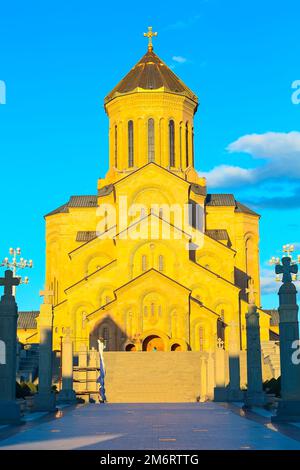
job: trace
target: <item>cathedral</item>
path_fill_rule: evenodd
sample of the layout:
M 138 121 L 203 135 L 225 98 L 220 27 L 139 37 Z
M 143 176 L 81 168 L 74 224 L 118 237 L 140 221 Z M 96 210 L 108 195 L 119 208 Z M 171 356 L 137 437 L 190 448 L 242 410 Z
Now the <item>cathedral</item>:
M 76 352 L 84 346 L 89 349 L 96 347 L 98 338 L 104 338 L 106 351 L 188 351 L 203 352 L 213 350 L 218 340 L 227 350 L 234 338 L 239 350 L 246 349 L 245 315 L 247 311 L 250 280 L 256 305 L 260 306 L 259 259 L 259 215 L 236 199 L 233 194 L 210 193 L 205 180 L 194 168 L 194 118 L 198 108 L 198 97 L 160 58 L 153 50 L 152 37 L 155 33 L 148 29 L 148 50 L 130 71 L 105 97 L 104 106 L 109 122 L 109 170 L 104 178 L 98 180 L 96 192 L 91 195 L 76 195 L 45 216 L 46 226 L 46 289 L 40 315 L 37 322 L 39 326 L 50 307 L 53 314 L 53 350 L 59 350 L 62 338 L 69 332 Z M 269 340 L 270 316 L 260 309 L 261 340 Z

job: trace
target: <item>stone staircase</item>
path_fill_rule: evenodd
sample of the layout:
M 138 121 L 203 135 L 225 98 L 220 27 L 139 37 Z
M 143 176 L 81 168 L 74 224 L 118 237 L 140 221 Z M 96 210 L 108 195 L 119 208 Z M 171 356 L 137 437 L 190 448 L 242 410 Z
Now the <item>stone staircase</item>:
M 165 403 L 178 402 L 195 402 L 200 399 L 201 389 L 201 353 L 193 352 L 160 352 L 105 352 L 104 356 L 106 371 L 105 383 L 107 400 L 112 403 L 148 403 L 161 402 Z
M 272 377 L 277 378 L 280 376 L 280 353 L 279 344 L 275 341 L 262 341 L 261 343 L 261 347 L 265 365 L 269 366 L 272 376 Z
M 30 382 L 34 382 L 37 377 L 38 373 L 39 355 L 39 345 L 37 344 L 26 345 L 26 349 L 21 350 L 20 353 L 19 365 L 17 373 L 17 380 L 21 380 Z

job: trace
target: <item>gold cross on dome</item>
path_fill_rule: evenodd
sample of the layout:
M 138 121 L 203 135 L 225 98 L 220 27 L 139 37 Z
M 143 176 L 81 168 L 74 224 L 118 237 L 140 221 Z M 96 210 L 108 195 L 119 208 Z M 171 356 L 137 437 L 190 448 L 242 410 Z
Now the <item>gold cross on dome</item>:
M 153 50 L 153 47 L 152 38 L 157 36 L 158 34 L 157 32 L 153 32 L 152 29 L 153 29 L 152 26 L 149 26 L 148 28 L 148 32 L 146 33 L 144 33 L 144 37 L 147 37 L 148 39 L 148 50 L 151 51 Z

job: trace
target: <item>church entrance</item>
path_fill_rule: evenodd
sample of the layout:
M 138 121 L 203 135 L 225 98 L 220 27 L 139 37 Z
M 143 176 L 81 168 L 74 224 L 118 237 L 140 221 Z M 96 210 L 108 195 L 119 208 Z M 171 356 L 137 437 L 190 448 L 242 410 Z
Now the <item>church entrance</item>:
M 171 350 L 171 351 L 175 351 L 179 352 L 177 351 L 182 351 L 182 348 L 180 344 L 176 343 L 174 343 L 173 345 L 172 343 Z
M 143 351 L 153 352 L 156 351 L 164 351 L 165 349 L 163 340 L 159 336 L 153 335 L 146 337 L 145 340 L 143 342 Z
M 128 344 L 127 346 L 126 344 L 125 351 L 129 351 L 132 352 L 136 351 L 136 346 L 133 344 Z

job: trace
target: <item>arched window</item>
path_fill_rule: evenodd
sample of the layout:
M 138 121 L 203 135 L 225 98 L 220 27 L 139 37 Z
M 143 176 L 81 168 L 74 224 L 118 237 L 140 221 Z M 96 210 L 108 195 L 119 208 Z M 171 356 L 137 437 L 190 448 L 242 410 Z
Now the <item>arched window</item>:
M 109 329 L 106 327 L 104 327 L 103 330 L 103 339 L 107 341 L 108 339 L 109 341 Z
M 169 161 L 170 167 L 174 167 L 175 165 L 175 125 L 173 120 L 170 120 L 169 123 Z
M 205 339 L 204 334 L 204 329 L 205 328 L 201 327 L 199 329 L 199 348 L 202 353 L 204 350 L 204 343 Z
M 179 143 L 180 159 L 180 168 L 182 168 L 182 123 L 180 124 L 179 135 Z
M 117 168 L 118 162 L 118 132 L 117 125 L 115 125 L 114 132 L 114 164 L 115 168 Z
M 192 128 L 192 166 L 194 166 L 194 128 Z
M 186 132 L 185 130 L 186 138 L 185 137 L 186 144 L 186 167 L 190 166 L 189 165 L 189 138 L 188 121 L 186 124 Z
M 163 218 L 163 210 L 161 207 L 159 210 L 159 218 Z
M 164 271 L 164 259 L 163 255 L 159 255 L 159 261 L 158 259 L 159 263 L 158 261 L 159 267 L 159 271 Z
M 105 349 L 108 350 L 109 350 L 109 329 L 108 327 L 104 327 L 102 331 L 103 341 L 104 339 Z
M 134 135 L 133 122 L 131 119 L 128 123 L 128 165 L 129 167 L 133 167 L 134 165 Z
M 148 121 L 148 162 L 154 162 L 155 160 L 155 136 L 154 123 L 154 119 L 150 118 Z
M 146 255 L 142 255 L 142 271 L 146 271 L 147 269 L 147 257 Z

